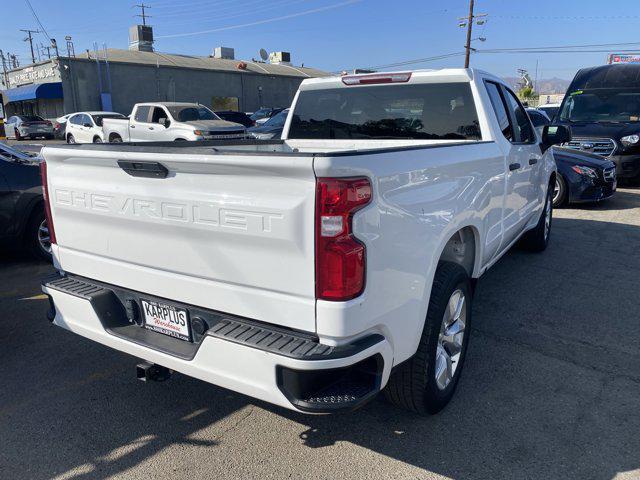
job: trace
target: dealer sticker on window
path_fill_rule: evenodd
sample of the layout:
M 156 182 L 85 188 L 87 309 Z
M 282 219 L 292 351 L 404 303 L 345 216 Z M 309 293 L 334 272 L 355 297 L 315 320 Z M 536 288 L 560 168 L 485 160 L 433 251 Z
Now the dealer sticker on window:
M 178 308 L 167 304 L 141 299 L 145 322 L 144 327 L 148 329 L 186 341 L 191 341 L 190 333 L 188 313 L 187 309 Z

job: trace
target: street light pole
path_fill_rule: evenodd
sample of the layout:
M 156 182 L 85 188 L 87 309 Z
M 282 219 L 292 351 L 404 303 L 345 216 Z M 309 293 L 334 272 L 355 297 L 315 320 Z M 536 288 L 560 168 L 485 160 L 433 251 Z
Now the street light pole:
M 467 34 L 465 60 L 465 68 L 469 68 L 470 60 L 472 29 L 474 15 L 474 0 L 470 0 L 469 13 L 467 24 Z

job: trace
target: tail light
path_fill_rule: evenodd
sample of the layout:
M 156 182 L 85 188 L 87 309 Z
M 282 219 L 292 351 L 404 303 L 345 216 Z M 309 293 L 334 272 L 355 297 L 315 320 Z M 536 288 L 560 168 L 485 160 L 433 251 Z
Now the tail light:
M 363 85 L 397 83 L 407 83 L 411 78 L 412 72 L 392 72 L 390 73 L 359 75 L 348 75 L 342 76 L 342 81 L 346 86 Z
M 316 298 L 333 301 L 344 301 L 357 297 L 364 290 L 366 254 L 365 247 L 352 233 L 352 215 L 371 201 L 371 184 L 367 178 L 318 178 L 316 185 Z
M 47 179 L 47 165 L 43 158 L 40 164 L 40 170 L 42 183 L 44 203 L 45 209 L 45 215 L 49 232 L 50 240 L 51 244 L 57 244 L 56 239 L 53 221 L 52 220 L 50 201 Z

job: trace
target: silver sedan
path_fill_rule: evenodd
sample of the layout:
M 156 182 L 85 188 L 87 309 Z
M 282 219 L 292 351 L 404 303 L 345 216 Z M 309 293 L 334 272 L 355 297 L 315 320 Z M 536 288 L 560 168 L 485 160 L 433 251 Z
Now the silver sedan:
M 5 125 L 6 137 L 21 140 L 27 138 L 33 139 L 39 137 L 49 139 L 54 139 L 54 131 L 52 123 L 37 115 L 17 115 L 9 117 Z

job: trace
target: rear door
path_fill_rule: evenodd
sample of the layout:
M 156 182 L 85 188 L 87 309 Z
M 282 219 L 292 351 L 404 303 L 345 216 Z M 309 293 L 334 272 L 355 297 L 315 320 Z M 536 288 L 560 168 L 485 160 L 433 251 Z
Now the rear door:
M 149 133 L 148 129 L 151 125 L 149 123 L 149 118 L 151 107 L 147 105 L 141 105 L 136 107 L 134 114 L 129 122 L 129 129 L 130 141 L 134 142 L 139 141 L 149 141 Z

